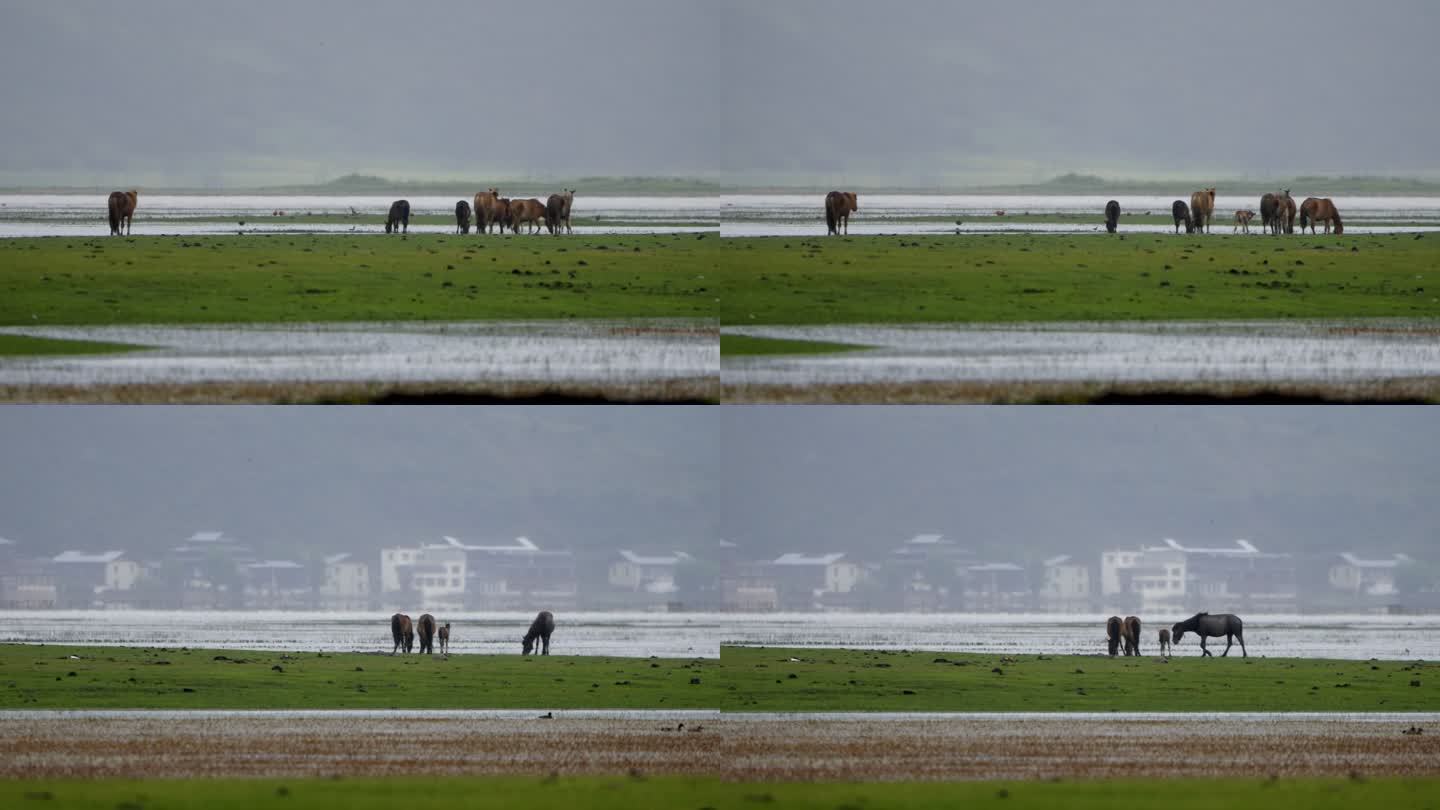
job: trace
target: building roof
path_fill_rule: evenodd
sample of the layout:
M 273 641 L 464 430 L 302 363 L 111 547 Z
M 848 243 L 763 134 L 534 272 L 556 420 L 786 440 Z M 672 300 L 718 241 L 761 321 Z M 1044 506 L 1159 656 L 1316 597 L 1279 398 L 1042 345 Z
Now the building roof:
M 1172 538 L 1164 538 L 1165 545 L 1171 549 L 1187 553 L 1212 554 L 1255 554 L 1260 552 L 1249 540 L 1242 539 L 1235 540 L 1235 548 L 1197 548 L 1187 547 Z
M 827 566 L 836 562 L 845 556 L 844 551 L 815 556 L 811 556 L 800 553 L 786 553 L 772 562 L 776 565 L 807 566 Z
M 53 558 L 53 562 L 69 564 L 96 564 L 109 563 L 120 559 L 124 554 L 124 550 L 115 550 L 97 553 L 67 550 Z
M 265 560 L 247 564 L 245 567 L 252 569 L 300 569 L 304 567 L 301 563 L 285 560 Z
M 1067 563 L 1072 559 L 1071 555 L 1058 555 L 1058 556 L 1044 560 L 1043 565 L 1047 567 L 1057 566 Z
M 512 544 L 504 545 L 481 545 L 467 544 L 453 537 L 444 536 L 445 545 L 466 551 L 508 552 L 531 552 L 539 550 L 538 546 L 526 537 L 517 537 Z
M 657 566 L 668 565 L 674 565 L 690 559 L 690 555 L 682 551 L 664 555 L 640 555 L 626 549 L 621 549 L 618 553 L 627 561 L 637 565 Z
M 1022 567 L 1016 564 L 1010 563 L 983 563 L 967 566 L 967 571 L 978 572 L 1024 571 Z
M 201 531 L 193 533 L 186 542 L 201 543 L 230 542 L 230 538 L 226 538 L 223 532 L 219 531 Z
M 1401 553 L 1396 553 L 1389 559 L 1379 559 L 1369 560 L 1360 558 L 1352 552 L 1343 552 L 1339 555 L 1350 565 L 1362 568 L 1393 568 L 1412 561 L 1408 555 Z
M 942 534 L 918 534 L 904 542 L 908 545 L 924 545 L 953 544 L 953 541 L 949 540 Z
M 324 563 L 327 565 L 335 565 L 347 561 L 352 555 L 348 552 L 343 552 L 324 557 Z

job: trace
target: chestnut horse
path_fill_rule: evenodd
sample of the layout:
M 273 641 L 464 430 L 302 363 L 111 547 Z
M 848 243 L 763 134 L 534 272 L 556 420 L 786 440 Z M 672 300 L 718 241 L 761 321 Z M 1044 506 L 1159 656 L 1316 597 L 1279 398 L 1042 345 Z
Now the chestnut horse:
M 1112 233 L 1116 232 L 1118 224 L 1118 219 L 1120 215 L 1120 206 L 1117 200 L 1109 200 L 1105 207 L 1105 225 L 1107 232 Z
M 473 207 L 477 233 L 491 233 L 495 224 L 499 224 L 503 233 L 504 227 L 502 220 L 502 210 L 498 190 L 492 187 L 486 191 L 475 194 L 473 200 Z
M 858 194 L 851 192 L 830 191 L 825 197 L 825 213 L 827 225 L 827 234 L 839 235 L 843 225 L 844 233 L 848 236 L 848 218 L 851 213 L 858 210 Z
M 138 190 L 131 190 L 126 192 L 116 191 L 111 193 L 108 198 L 108 211 L 110 230 L 111 235 L 122 235 L 122 223 L 123 225 L 123 235 L 129 235 L 134 212 L 137 206 L 138 198 Z
M 434 654 L 434 640 L 436 629 L 436 623 L 433 615 L 426 613 L 421 616 L 418 623 L 418 632 L 420 644 L 420 654 Z
M 562 227 L 567 234 L 573 234 L 570 219 L 575 190 L 564 190 L 560 193 L 550 195 L 547 199 L 545 225 L 553 235 L 558 235 Z
M 1313 235 L 1315 231 L 1314 226 L 1317 221 L 1323 223 L 1325 233 L 1329 235 L 1333 223 L 1335 235 L 1343 235 L 1343 223 L 1338 212 L 1330 198 L 1307 198 L 1301 205 L 1299 211 L 1301 232 L 1308 226 Z
M 1195 232 L 1208 233 L 1213 212 L 1216 189 L 1212 187 L 1207 189 L 1203 189 L 1192 193 L 1190 206 Z
M 394 641 L 393 655 L 402 648 L 407 654 L 411 652 L 414 639 L 414 631 L 411 619 L 408 615 L 397 613 L 392 616 L 391 623 L 392 634 Z
M 1283 200 L 1281 196 L 1273 193 L 1267 193 L 1260 199 L 1260 214 L 1262 221 L 1262 228 L 1272 234 L 1278 234 L 1282 232 L 1284 215 L 1283 206 Z
M 1244 233 L 1249 234 L 1249 224 L 1255 215 L 1254 211 L 1246 209 L 1235 211 L 1235 224 L 1232 229 L 1232 233 L 1242 229 Z
M 518 234 L 521 224 L 534 226 L 527 229 L 527 233 L 535 233 L 542 229 L 546 220 L 546 206 L 534 197 L 526 200 L 511 200 L 509 208 L 509 222 L 512 232 Z
M 543 645 L 543 650 L 540 654 L 549 655 L 550 638 L 555 626 L 554 618 L 550 611 L 539 611 L 522 641 L 524 655 L 528 655 L 539 645 Z
M 1297 204 L 1290 195 L 1289 189 L 1285 189 L 1282 193 L 1281 199 L 1284 222 L 1284 233 L 1293 235 L 1297 209 Z
M 1140 656 L 1140 646 L 1141 623 L 1137 616 L 1129 616 L 1124 620 L 1122 632 L 1126 656 Z
M 1116 656 L 1120 646 L 1122 635 L 1122 620 L 1117 616 L 1111 616 L 1106 623 L 1106 629 L 1108 644 L 1108 651 L 1111 658 Z

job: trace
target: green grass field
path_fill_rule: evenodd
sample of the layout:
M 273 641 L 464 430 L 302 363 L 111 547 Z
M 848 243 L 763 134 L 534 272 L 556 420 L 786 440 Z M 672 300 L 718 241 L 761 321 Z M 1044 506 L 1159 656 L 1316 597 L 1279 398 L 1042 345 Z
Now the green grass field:
M 456 655 L 447 658 L 411 655 L 285 653 L 221 650 L 0 645 L 0 709 L 186 709 L 526 708 L 549 709 L 601 708 L 704 709 L 719 705 L 718 661 L 714 659 L 642 659 L 571 656 L 502 656 Z
M 102 354 L 134 351 L 146 347 L 129 344 L 95 341 L 50 339 L 23 335 L 0 334 L 0 356 L 28 356 Z
M 1054 808 L 1109 810 L 1160 807 L 1172 810 L 1224 807 L 1232 810 L 1329 809 L 1436 807 L 1440 779 L 1175 780 L 1088 782 L 1034 782 L 782 783 L 723 782 L 717 779 L 654 778 L 640 777 L 537 778 L 533 777 L 451 778 L 243 779 L 189 781 L 67 780 L 0 781 L 0 805 L 11 808 L 94 808 L 98 810 L 165 810 L 169 808 L 345 808 L 386 810 L 464 807 L 540 810 L 648 810 L 769 808 L 815 810 L 858 810 L 865 808 L 904 810 L 948 810 L 955 807 Z
M 1245 658 L 1200 658 L 1194 645 L 1166 662 L 1155 657 L 1041 656 L 996 656 L 947 653 L 724 647 L 721 656 L 726 711 L 808 712 L 813 711 L 1036 711 L 1041 712 L 1108 711 L 1323 711 L 1327 712 L 1434 711 L 1440 704 L 1440 664 L 1411 662 Z
M 777 355 L 822 354 L 855 350 L 867 348 L 859 345 L 821 341 L 793 340 L 734 335 L 721 335 L 720 348 L 723 355 L 739 356 L 744 355 Z
M 722 325 L 781 325 L 1192 319 L 1376 318 L 1440 318 L 1440 236 L 1408 234 L 1342 237 L 1184 236 L 1133 234 L 1123 236 L 998 234 L 967 236 L 726 238 L 718 286 Z
M 715 272 L 721 253 L 718 237 L 704 234 L 485 238 L 472 236 L 355 234 L 206 237 L 34 238 L 0 240 L 0 325 L 76 325 L 415 320 L 467 320 L 665 317 L 716 318 Z

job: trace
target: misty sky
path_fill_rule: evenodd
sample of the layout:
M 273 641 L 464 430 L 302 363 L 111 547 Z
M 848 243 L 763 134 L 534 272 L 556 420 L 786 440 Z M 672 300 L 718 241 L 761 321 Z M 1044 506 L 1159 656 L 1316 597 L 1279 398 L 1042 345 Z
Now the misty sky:
M 72 548 L 159 551 L 200 530 L 222 530 L 288 557 L 299 549 L 368 551 L 387 545 L 433 541 L 446 534 L 472 540 L 505 540 L 522 534 L 551 549 L 676 548 L 704 554 L 722 537 L 755 558 L 772 558 L 787 551 L 846 551 L 881 555 L 915 533 L 939 532 L 994 556 L 1021 560 L 1173 538 L 1192 544 L 1228 544 L 1243 537 L 1268 550 L 1440 551 L 1440 410 L 1432 408 L 1342 407 L 1253 408 L 791 407 L 440 408 L 120 407 L 0 407 L 0 535 L 19 542 L 27 556 Z
M 578 175 L 691 175 L 748 183 L 955 184 L 1039 180 L 1071 170 L 1120 177 L 1251 177 L 1363 173 L 1440 176 L 1433 80 L 1439 73 L 1440 6 L 1426 0 L 1218 2 L 1189 7 L 1141 0 L 997 2 L 813 0 L 557 0 L 544 4 L 311 0 L 302 4 L 262 0 L 233 4 L 72 0 L 62 3 L 8 3 L 0 33 L 1 183 L 75 185 L 309 183 L 356 171 L 406 178 L 572 177 Z
M 528 536 L 543 548 L 697 548 L 715 538 L 715 434 L 705 428 L 704 408 L 520 408 L 34 407 L 0 407 L 0 535 L 18 542 L 26 556 L 69 548 L 157 553 L 201 530 L 220 530 L 287 558 L 303 549 L 331 552 L 440 541 L 442 534 L 478 542 Z

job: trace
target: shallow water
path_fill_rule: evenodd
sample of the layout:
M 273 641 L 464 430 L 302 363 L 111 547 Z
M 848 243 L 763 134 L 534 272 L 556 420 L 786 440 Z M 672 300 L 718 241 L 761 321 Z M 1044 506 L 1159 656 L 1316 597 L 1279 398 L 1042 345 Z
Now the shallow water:
M 850 217 L 849 234 L 943 234 L 1001 232 L 1075 233 L 1103 231 L 1103 209 L 1109 196 L 861 194 L 860 210 Z M 825 234 L 823 195 L 727 195 L 720 198 L 721 236 L 789 236 Z M 1348 197 L 1335 199 L 1345 218 L 1347 234 L 1381 233 L 1440 229 L 1440 197 Z M 1259 210 L 1258 198 L 1221 195 L 1217 195 L 1211 233 L 1231 233 L 1235 209 Z M 1166 216 L 1174 198 L 1151 196 L 1116 196 L 1125 214 Z M 996 222 L 993 213 L 1001 209 L 1012 215 L 1093 216 L 1093 220 L 1068 223 Z M 1121 231 L 1148 233 L 1173 232 L 1173 226 L 1128 224 L 1122 213 Z M 1404 226 L 1366 224 L 1383 221 Z M 944 221 L 915 221 L 940 216 Z M 1252 223 L 1252 233 L 1259 233 L 1259 226 Z
M 1023 614 L 796 614 L 755 614 L 742 623 L 724 626 L 723 643 L 792 647 L 917 650 L 996 654 L 1101 654 L 1105 651 L 1104 614 L 1086 616 Z M 1371 658 L 1440 660 L 1440 616 L 1282 615 L 1244 614 L 1246 647 L 1251 656 L 1361 659 Z M 1157 631 L 1185 616 L 1143 617 L 1142 654 L 1158 652 Z M 1175 656 L 1200 655 L 1198 640 L 1190 636 L 1175 646 Z M 1224 649 L 1224 639 L 1206 642 L 1217 656 Z M 1240 653 L 1238 643 L 1230 654 Z
M 136 235 L 234 234 L 238 229 L 247 232 L 323 233 L 359 231 L 383 233 L 383 222 L 394 197 L 365 196 L 275 195 L 141 195 L 131 232 Z M 717 226 L 693 224 L 717 222 L 717 199 L 709 196 L 576 196 L 572 215 L 581 218 L 599 217 L 602 222 L 575 227 L 576 233 L 662 233 L 717 230 Z M 108 233 L 106 196 L 94 194 L 0 194 L 0 237 L 39 236 L 86 236 Z M 461 197 L 410 197 L 411 216 L 436 215 L 452 218 L 455 204 Z M 278 210 L 290 215 L 316 215 L 327 219 L 321 223 L 281 222 L 271 214 Z M 411 226 L 412 232 L 453 233 L 453 223 L 441 226 Z M 520 196 L 544 200 L 549 192 L 533 191 Z M 615 220 L 626 224 L 610 226 L 604 220 Z M 196 221 L 219 218 L 223 221 Z
M 797 327 L 724 327 L 723 333 L 760 337 L 837 342 L 876 347 L 868 350 L 834 354 L 723 358 L 721 374 L 723 384 L 781 384 L 794 385 L 953 381 L 1063 381 L 1110 382 L 1230 381 L 1329 383 L 1440 375 L 1440 323 L 1433 321 L 1336 321 L 1205 321 L 980 325 L 958 327 L 943 325 Z
M 269 611 L 9 611 L 0 613 L 0 643 L 39 643 L 91 646 L 145 646 L 292 651 L 389 653 L 393 649 L 388 612 L 304 613 Z M 551 654 L 681 658 L 719 656 L 720 625 L 730 617 L 709 614 L 597 613 L 557 613 L 557 628 L 552 639 Z M 458 654 L 520 654 L 522 638 L 535 613 L 436 613 L 437 621 L 452 623 L 451 650 Z
M 54 327 L 3 327 L 0 333 L 137 344 L 156 348 L 138 352 L 82 356 L 44 356 L 0 359 L 0 385 L 102 385 L 219 382 L 456 382 L 515 381 L 623 383 L 713 376 L 719 363 L 714 323 L 656 319 L 625 321 L 555 321 L 459 323 L 374 323 L 206 326 Z

